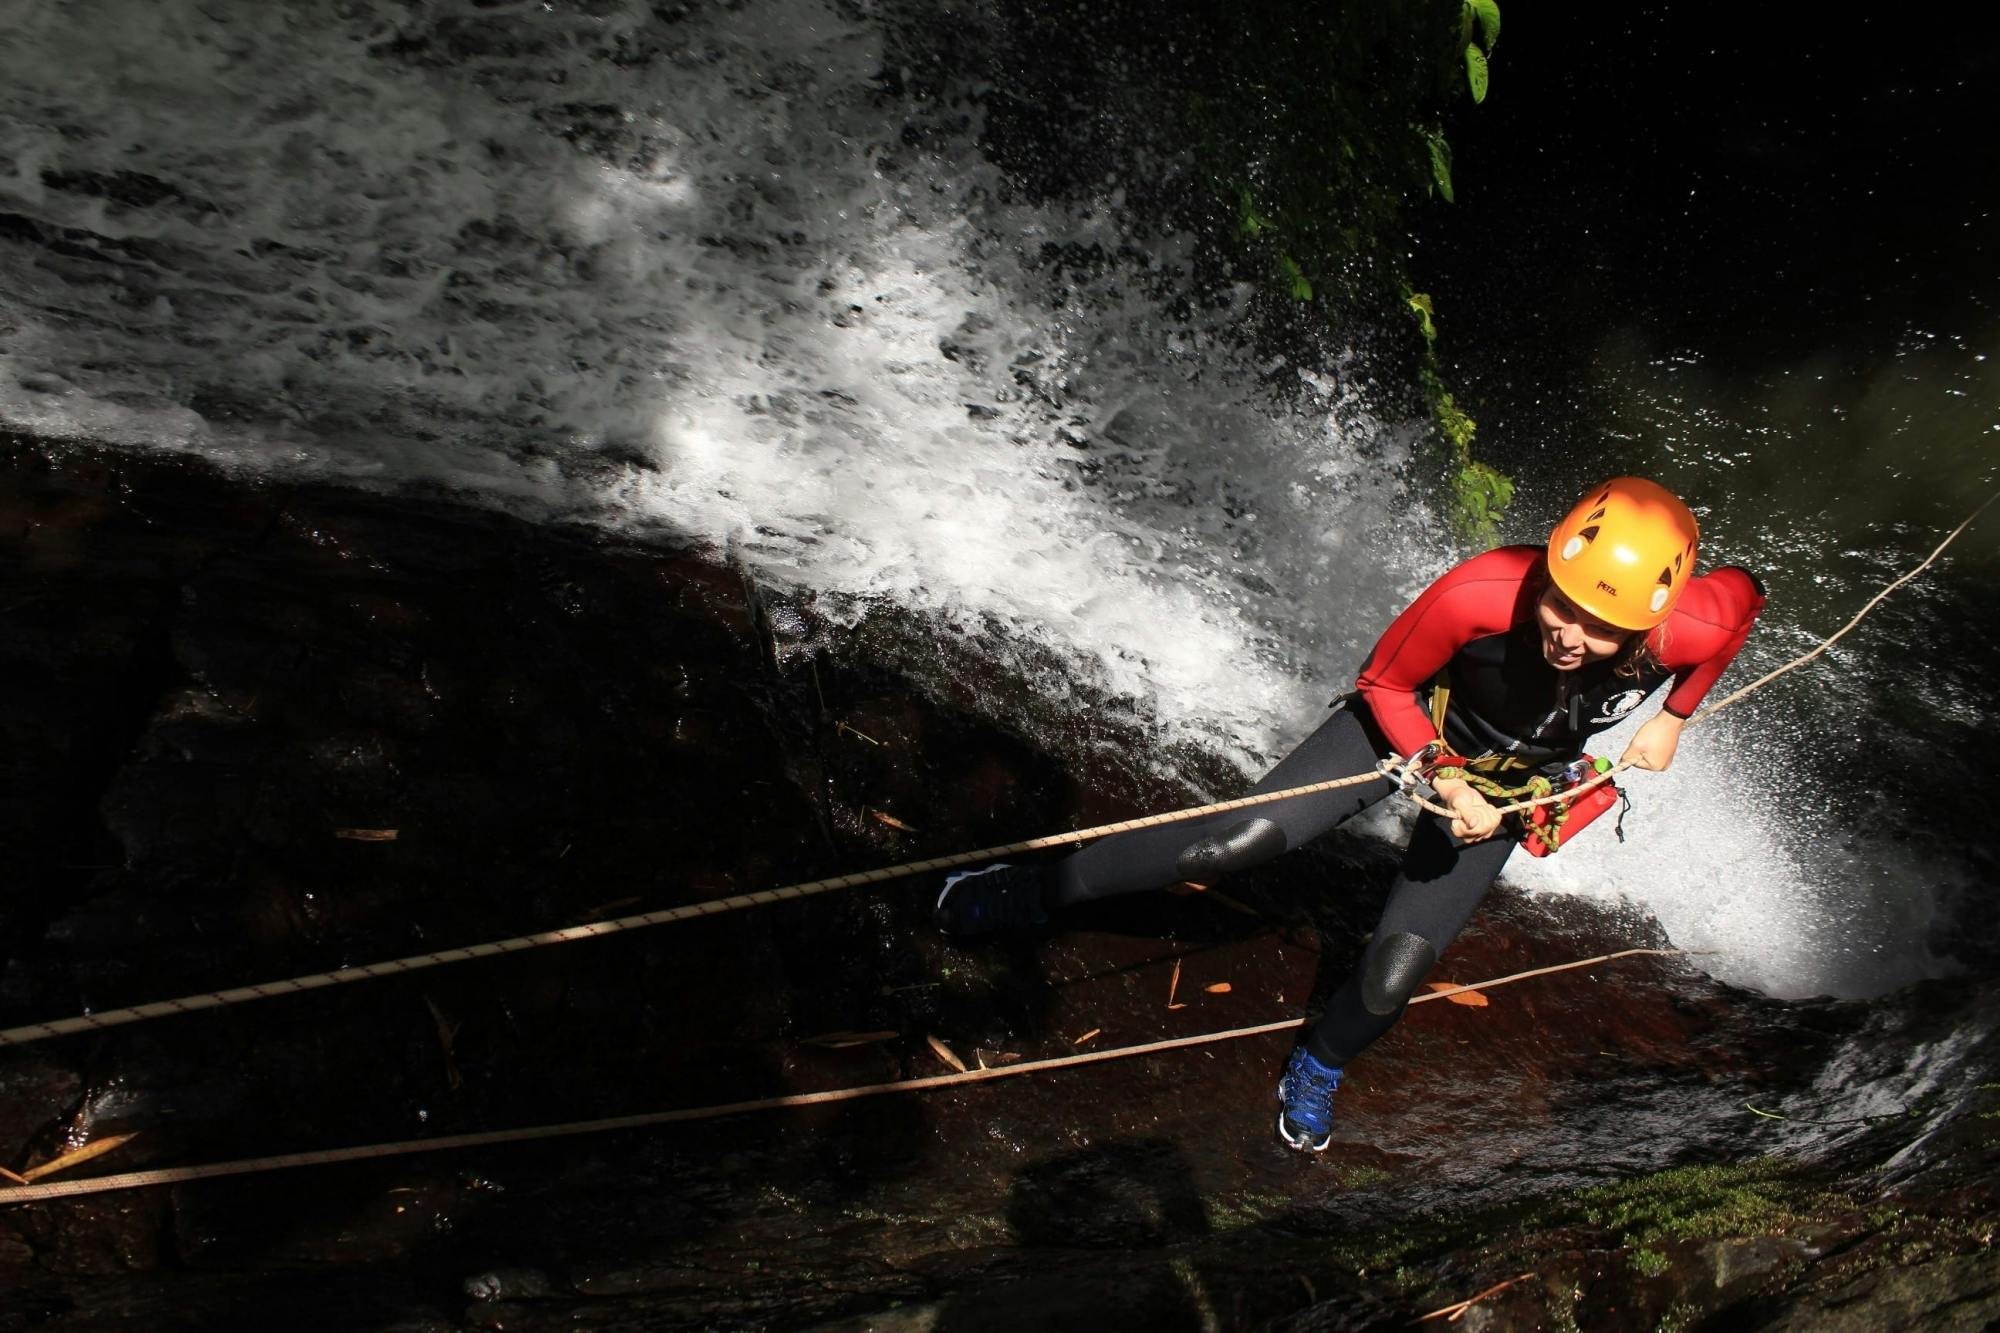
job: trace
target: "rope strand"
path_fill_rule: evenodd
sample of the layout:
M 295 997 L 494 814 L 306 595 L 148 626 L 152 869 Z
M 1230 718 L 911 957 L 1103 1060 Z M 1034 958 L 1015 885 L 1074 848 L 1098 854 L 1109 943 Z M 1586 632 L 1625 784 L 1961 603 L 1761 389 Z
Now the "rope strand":
M 817 1105 L 970 1084 L 1268 1034 L 1302 1027 L 1305 1018 L 1293 1018 L 1269 1023 L 995 1067 L 839 1089 L 626 1116 L 337 1149 L 302 1152 L 194 1166 L 158 1169 L 0 1189 L 0 1205 L 29 1202 L 301 1167 L 332 1164 L 642 1128 L 776 1109 Z M 1412 1006 L 1467 991 L 1485 990 L 1552 973 L 1578 969 L 1633 956 L 1673 956 L 1683 950 L 1639 948 L 1525 971 L 1412 997 Z
M 1371 772 L 957 854 L 485 943 L 0 1030 L 0 1048 L 157 1018 L 407 973 L 456 962 L 589 939 L 799 898 L 1036 851 L 1075 846 L 1102 837 L 1387 779 L 1422 810 L 1447 818 L 1456 814 L 1418 793 L 1409 759 L 1392 756 Z M 1702 721 L 1823 653 L 1889 596 L 1932 565 L 1949 545 L 2000 498 L 1997 491 L 1948 534 L 1923 562 L 1880 591 L 1847 624 L 1816 647 L 1694 715 L 1689 725 Z M 1636 765 L 1623 759 L 1606 771 L 1562 792 L 1496 807 L 1504 815 L 1573 799 Z
M 424 970 L 436 966 L 609 936 L 627 931 L 731 912 L 1030 852 L 1070 846 L 1107 836 L 1381 780 L 1386 772 L 1377 771 L 983 849 L 838 876 L 473 945 L 154 1002 L 0 1030 L 0 1048 L 136 1022 Z
M 1698 711 L 1690 721 L 1701 722 L 1786 673 L 1818 657 L 1855 627 L 1887 597 L 1911 581 L 1934 563 L 1947 547 L 1987 509 L 2000 500 L 2000 492 L 1996 492 L 1953 529 L 1921 563 L 1882 589 L 1845 625 L 1814 648 L 1718 701 Z

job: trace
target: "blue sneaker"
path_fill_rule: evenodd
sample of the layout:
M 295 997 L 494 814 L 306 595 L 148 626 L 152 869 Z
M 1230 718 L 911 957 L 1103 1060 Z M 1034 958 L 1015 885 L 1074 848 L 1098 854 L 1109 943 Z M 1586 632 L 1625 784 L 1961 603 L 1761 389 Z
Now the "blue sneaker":
M 1331 1100 L 1342 1078 L 1342 1068 L 1326 1066 L 1302 1045 L 1294 1050 L 1276 1092 L 1281 1106 L 1277 1122 L 1277 1133 L 1287 1146 L 1297 1151 L 1323 1152 L 1329 1145 L 1333 1128 Z
M 934 920 L 941 931 L 956 936 L 975 936 L 1008 929 L 1027 929 L 1045 924 L 1049 918 L 1043 905 L 1044 875 L 1038 867 L 998 863 L 975 870 L 958 872 L 948 877 L 935 903 Z

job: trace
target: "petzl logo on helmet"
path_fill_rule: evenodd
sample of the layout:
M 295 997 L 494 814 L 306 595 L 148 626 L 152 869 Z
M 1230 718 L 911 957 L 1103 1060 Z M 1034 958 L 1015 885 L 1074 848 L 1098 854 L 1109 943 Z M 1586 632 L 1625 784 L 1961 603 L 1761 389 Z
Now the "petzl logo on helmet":
M 1611 596 L 1616 597 L 1618 593 L 1617 589 L 1611 585 L 1601 580 L 1596 583 L 1596 587 Z
M 1603 701 L 1593 721 L 1606 723 L 1615 722 L 1637 708 L 1645 698 L 1645 691 L 1634 689 L 1621 692 Z

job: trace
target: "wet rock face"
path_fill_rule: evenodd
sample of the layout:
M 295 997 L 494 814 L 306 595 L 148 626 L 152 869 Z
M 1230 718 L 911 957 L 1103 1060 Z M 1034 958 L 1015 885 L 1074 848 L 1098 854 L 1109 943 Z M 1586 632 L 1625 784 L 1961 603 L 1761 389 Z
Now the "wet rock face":
M 1973 1030 L 1987 993 L 1936 985 L 1891 1008 L 1771 1005 L 1713 986 L 1670 960 L 1632 959 L 1493 991 L 1486 1007 L 1426 1003 L 1349 1071 L 1334 1150 L 1306 1161 L 1272 1144 L 1271 1096 L 1288 1033 L 1005 1082 L 462 1153 L 421 1155 L 0 1209 L 0 1327 L 252 1326 L 553 1329 L 604 1317 L 636 1327 L 1037 1325 L 1365 1327 L 1399 1321 L 1533 1271 L 1468 1310 L 1473 1327 L 1637 1327 L 1729 1310 L 1752 1322 L 1818 1312 L 1978 1310 L 1992 1214 L 1991 1041 L 1970 1045 L 1913 1122 L 1883 1117 L 1833 1135 L 1744 1113 L 1807 1089 L 1842 1043 L 1925 1051 Z M 235 484 L 204 467 L 13 441 L 0 459 L 0 649 L 9 893 L 0 898 L 0 1026 L 408 955 L 1051 833 L 1176 800 L 1038 753 L 976 710 L 1009 708 L 988 667 L 946 660 L 931 694 L 829 631 L 812 609 L 698 553 L 654 550 L 427 502 Z M 938 1049 L 990 1066 L 1295 1017 L 1344 976 L 1372 923 L 1394 861 L 1388 849 L 1339 836 L 1201 894 L 1149 894 L 1075 911 L 1044 936 L 951 947 L 928 924 L 932 880 L 915 880 L 0 1051 L 0 1166 L 19 1173 L 113 1134 L 137 1134 L 82 1175 L 717 1104 L 944 1072 Z M 1498 893 L 1433 975 L 1459 983 L 1657 941 L 1647 923 Z M 1775 1177 L 1760 1160 L 1781 1147 L 1824 1164 Z M 1743 1176 L 1649 1175 L 1697 1161 Z

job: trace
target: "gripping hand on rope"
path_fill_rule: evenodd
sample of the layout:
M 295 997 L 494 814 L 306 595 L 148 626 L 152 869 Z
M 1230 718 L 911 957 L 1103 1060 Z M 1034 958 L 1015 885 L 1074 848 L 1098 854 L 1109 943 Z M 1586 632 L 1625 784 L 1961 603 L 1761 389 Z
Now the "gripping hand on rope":
M 1620 760 L 1618 768 L 1637 768 L 1658 772 L 1665 772 L 1673 761 L 1686 720 L 1670 712 L 1663 710 L 1638 728 Z
M 1433 789 L 1451 813 L 1450 834 L 1462 843 L 1474 843 L 1486 840 L 1499 831 L 1503 822 L 1503 812 L 1478 791 L 1461 779 L 1439 775 L 1433 781 Z

